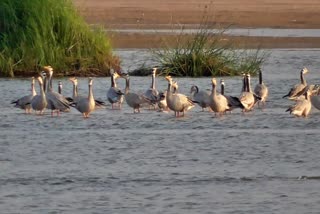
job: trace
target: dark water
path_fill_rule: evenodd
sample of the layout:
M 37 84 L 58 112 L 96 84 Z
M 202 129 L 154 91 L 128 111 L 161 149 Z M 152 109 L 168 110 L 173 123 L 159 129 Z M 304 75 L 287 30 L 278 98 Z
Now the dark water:
M 320 207 L 320 155 L 319 111 L 313 109 L 309 118 L 295 118 L 284 111 L 292 103 L 281 98 L 291 86 L 299 81 L 299 71 L 304 65 L 311 71 L 306 76 L 308 83 L 320 83 L 319 64 L 319 49 L 302 50 L 272 50 L 270 57 L 263 67 L 265 82 L 271 91 L 265 111 L 258 110 L 244 115 L 237 111 L 218 119 L 208 112 L 203 112 L 197 107 L 188 112 L 185 118 L 174 119 L 173 113 L 154 112 L 144 109 L 141 114 L 135 114 L 124 104 L 123 111 L 104 109 L 93 112 L 90 119 L 83 119 L 75 109 L 58 117 L 51 117 L 48 112 L 45 116 L 27 115 L 10 105 L 11 100 L 28 94 L 29 79 L 0 79 L 0 176 L 0 213 L 156 213 L 289 213 L 319 213 Z M 210 78 L 179 78 L 180 92 L 187 93 L 193 83 L 203 89 L 210 88 Z M 124 69 L 131 69 L 136 60 L 142 60 L 147 54 L 142 51 L 122 51 L 118 52 L 122 56 Z M 94 96 L 106 100 L 106 92 L 110 85 L 110 80 L 105 78 L 94 78 Z M 225 78 L 226 93 L 239 96 L 241 85 L 241 77 Z M 150 77 L 131 77 L 132 90 L 143 91 L 150 85 Z M 63 91 L 65 95 L 71 96 L 71 85 L 67 79 L 61 79 L 64 85 Z M 80 91 L 83 95 L 87 93 L 87 79 L 80 79 Z M 159 77 L 156 82 L 159 89 L 165 89 L 167 84 L 163 78 Z M 256 84 L 256 78 L 252 78 L 252 85 Z M 122 88 L 125 82 L 120 80 L 119 83 Z

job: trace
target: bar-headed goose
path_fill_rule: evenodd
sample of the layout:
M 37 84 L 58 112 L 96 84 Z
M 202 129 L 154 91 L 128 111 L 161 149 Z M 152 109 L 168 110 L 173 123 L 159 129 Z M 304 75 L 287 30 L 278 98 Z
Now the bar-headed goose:
M 182 114 L 181 116 L 184 116 L 184 113 L 194 107 L 194 105 L 193 101 L 186 96 L 182 94 L 177 93 L 178 85 L 176 82 L 173 82 L 171 76 L 167 76 L 165 77 L 168 82 L 168 86 L 166 98 L 167 104 L 169 108 L 170 109 L 175 112 L 175 116 L 178 117 L 180 116 L 180 111 Z M 172 90 L 175 90 L 176 93 L 172 93 Z
M 302 94 L 303 94 L 304 89 L 307 87 L 307 83 L 304 77 L 305 74 L 308 73 L 308 69 L 307 68 L 303 68 L 300 72 L 300 81 L 302 81 L 298 84 L 297 84 L 291 88 L 287 95 L 283 96 L 283 98 L 288 97 L 288 99 L 293 99 L 293 100 L 300 96 Z
M 231 111 L 236 108 L 240 108 L 242 109 L 244 108 L 240 101 L 238 97 L 227 95 L 225 93 L 225 83 L 223 79 L 220 80 L 221 90 L 221 95 L 225 96 L 228 102 L 229 109 L 226 111 L 228 111 L 232 112 Z
M 158 95 L 159 93 L 155 86 L 155 80 L 157 68 L 153 68 L 152 73 L 152 81 L 149 89 L 146 90 L 143 96 L 147 98 L 150 102 L 150 104 L 149 109 L 151 106 L 151 104 L 154 108 L 158 100 Z
M 88 97 L 80 97 L 75 104 L 75 108 L 82 114 L 84 118 L 88 118 L 90 113 L 95 110 L 95 102 L 93 92 L 93 80 L 94 79 L 90 78 L 88 80 Z
M 78 93 L 78 79 L 75 77 L 69 78 L 69 81 L 72 82 L 73 86 L 73 92 L 71 100 L 70 98 L 65 98 L 69 101 L 73 103 L 77 103 L 79 99 L 85 98 L 83 97 L 85 96 L 80 96 Z M 95 107 L 97 108 L 101 108 L 105 106 L 105 103 L 102 101 L 95 99 Z
M 31 79 L 31 94 L 29 95 L 27 95 L 17 100 L 11 102 L 11 104 L 15 104 L 15 106 L 13 107 L 19 108 L 25 110 L 25 112 L 26 114 L 31 113 L 32 109 L 31 105 L 31 101 L 36 94 L 35 85 L 35 79 L 33 76 Z
M 66 112 L 70 111 L 70 102 L 62 95 L 58 93 L 53 91 L 52 84 L 53 68 L 50 66 L 45 66 L 44 69 L 47 73 L 48 78 L 47 85 L 47 90 L 46 94 L 47 102 L 48 103 L 47 108 L 51 110 L 51 114 L 53 117 L 54 112 L 56 112 L 58 116 L 62 110 L 62 112 Z
M 297 101 L 294 105 L 290 106 L 286 111 L 287 113 L 289 110 L 290 114 L 292 114 L 299 117 L 301 116 L 303 117 L 307 117 L 309 114 L 311 110 L 312 105 L 310 100 L 311 90 L 307 90 L 305 93 L 305 99 L 301 99 Z
M 158 97 L 158 107 L 160 111 L 168 111 L 169 109 L 167 104 L 166 97 L 167 91 L 163 92 L 159 92 Z
M 47 102 L 46 95 L 44 89 L 43 78 L 40 76 L 38 76 L 37 79 L 39 84 L 40 90 L 40 94 L 33 97 L 31 101 L 31 106 L 33 110 L 38 111 L 39 111 L 40 114 L 43 114 L 43 112 L 47 106 Z
M 205 108 L 209 107 L 210 99 L 210 93 L 207 91 L 199 90 L 198 86 L 194 85 L 192 85 L 190 90 L 191 98 L 194 102 L 195 101 L 202 109 L 203 112 Z
M 254 93 L 262 99 L 259 102 L 258 100 L 258 105 L 260 108 L 260 102 L 261 104 L 261 108 L 264 108 L 265 106 L 266 100 L 268 96 L 268 88 L 264 83 L 262 77 L 262 72 L 263 71 L 259 70 L 259 83 L 255 86 Z
M 124 77 L 126 81 L 125 93 L 124 97 L 125 96 L 126 103 L 132 108 L 133 108 L 133 113 L 137 113 L 136 112 L 140 113 L 140 109 L 144 103 L 145 104 L 148 103 L 148 100 L 143 96 L 137 93 L 133 92 L 130 91 L 130 78 L 128 74 L 123 74 L 123 78 Z
M 212 78 L 211 82 L 212 84 L 212 92 L 210 96 L 210 106 L 212 110 L 213 111 L 221 115 L 231 108 L 229 107 L 227 98 L 223 95 L 217 93 L 216 89 L 217 85 L 217 82 L 215 78 Z
M 253 110 L 254 106 L 261 98 L 253 93 L 252 94 L 250 78 L 250 74 L 245 74 L 244 77 L 243 84 L 244 82 L 243 90 L 244 90 L 241 94 L 239 98 L 240 101 L 244 108 L 243 107 L 243 111 L 249 111 Z
M 110 103 L 111 103 L 112 107 L 112 109 L 114 109 L 114 105 L 118 105 L 118 109 L 121 109 L 121 106 L 123 102 L 124 98 L 124 94 L 117 86 L 116 81 L 120 76 L 117 72 L 113 72 L 111 75 L 111 85 L 108 91 L 107 92 L 107 98 Z

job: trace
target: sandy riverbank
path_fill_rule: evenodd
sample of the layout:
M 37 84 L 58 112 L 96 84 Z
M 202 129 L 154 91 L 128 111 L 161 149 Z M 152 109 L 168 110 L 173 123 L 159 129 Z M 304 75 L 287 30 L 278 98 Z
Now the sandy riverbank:
M 315 29 L 320 28 L 320 1 L 314 0 L 307 0 L 299 2 L 295 0 L 275 0 L 263 1 L 241 0 L 217 0 L 213 1 L 203 0 L 196 1 L 192 0 L 164 0 L 160 1 L 144 0 L 138 0 L 134 1 L 128 0 L 92 0 L 88 1 L 82 0 L 73 0 L 81 13 L 89 23 L 94 24 L 99 23 L 109 29 L 148 29 L 171 28 L 172 26 L 183 25 L 191 26 L 200 23 L 205 15 L 208 15 L 210 23 L 217 24 L 225 26 L 259 28 L 265 27 L 270 28 L 298 28 Z M 296 48 L 305 47 L 320 47 L 320 39 L 316 38 L 288 38 L 254 37 L 235 37 L 231 38 L 237 41 L 239 46 L 253 47 L 257 46 L 270 48 L 273 47 L 292 47 Z M 142 33 L 122 33 L 113 35 L 112 40 L 115 48 L 123 48 L 127 47 L 134 48 L 156 46 L 164 35 L 146 35 Z

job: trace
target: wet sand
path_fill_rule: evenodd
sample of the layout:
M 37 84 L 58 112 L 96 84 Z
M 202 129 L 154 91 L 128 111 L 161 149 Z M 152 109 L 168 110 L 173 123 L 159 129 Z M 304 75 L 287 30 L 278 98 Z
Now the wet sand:
M 93 0 L 89 1 L 79 0 L 74 1 L 80 12 L 90 24 L 101 24 L 108 29 L 159 29 L 178 28 L 183 25 L 192 28 L 203 21 L 204 17 L 208 17 L 207 23 L 214 24 L 224 27 L 229 26 L 237 28 L 289 28 L 316 29 L 320 28 L 320 2 L 315 0 L 307 0 L 299 2 L 292 0 L 275 0 L 254 2 L 250 0 L 217 0 L 213 1 L 203 0 L 198 1 L 184 0 L 167 0 L 159 1 L 139 0 L 135 1 L 125 0 Z M 320 47 L 320 39 L 316 38 L 284 38 L 262 37 L 253 37 L 237 36 L 230 38 L 225 38 L 225 40 L 233 39 L 239 47 L 287 48 L 289 47 L 296 48 L 311 48 Z M 159 41 L 165 39 L 170 41 L 172 36 L 162 34 L 152 35 L 148 35 L 141 33 L 121 33 L 113 35 L 111 40 L 115 48 L 136 48 L 157 47 L 162 45 Z

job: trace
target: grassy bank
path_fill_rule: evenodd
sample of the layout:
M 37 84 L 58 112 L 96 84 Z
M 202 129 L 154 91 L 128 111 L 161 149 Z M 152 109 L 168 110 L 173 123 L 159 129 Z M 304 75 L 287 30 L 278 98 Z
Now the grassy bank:
M 94 29 L 90 28 L 76 10 L 71 0 L 2 0 L 0 3 L 0 76 L 30 76 L 37 72 L 45 65 L 50 65 L 54 68 L 57 75 L 108 75 L 110 68 L 118 66 L 119 60 L 112 53 L 112 49 L 109 41 L 104 32 L 99 26 Z

